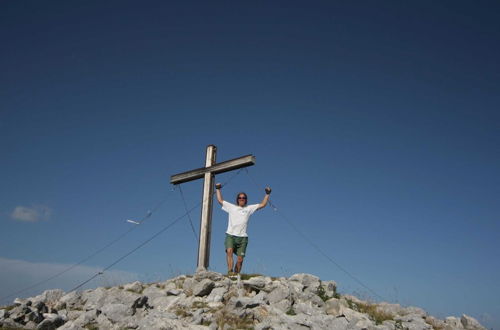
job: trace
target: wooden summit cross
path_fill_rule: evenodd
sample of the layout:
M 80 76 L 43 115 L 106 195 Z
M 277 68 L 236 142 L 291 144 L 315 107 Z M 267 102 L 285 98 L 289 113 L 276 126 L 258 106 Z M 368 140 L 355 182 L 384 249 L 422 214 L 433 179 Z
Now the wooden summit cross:
M 177 174 L 171 176 L 170 183 L 175 185 L 194 180 L 204 178 L 200 230 L 197 266 L 197 271 L 206 270 L 209 265 L 210 247 L 211 232 L 212 212 L 214 180 L 215 174 L 219 174 L 225 172 L 245 167 L 251 166 L 255 164 L 255 157 L 252 155 L 248 155 L 216 164 L 216 151 L 217 149 L 215 145 L 207 146 L 205 167 Z

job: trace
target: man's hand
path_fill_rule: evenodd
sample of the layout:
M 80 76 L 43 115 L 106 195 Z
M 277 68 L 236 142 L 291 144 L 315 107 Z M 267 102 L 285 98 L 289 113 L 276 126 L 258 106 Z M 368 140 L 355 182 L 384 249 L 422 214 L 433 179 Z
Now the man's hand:
M 270 187 L 266 187 L 265 190 L 265 191 L 267 195 L 271 194 L 271 190 L 272 191 Z
M 217 200 L 221 206 L 222 204 L 223 206 L 223 199 L 221 191 L 222 185 L 220 183 L 216 183 L 215 188 L 216 188 L 216 192 Z

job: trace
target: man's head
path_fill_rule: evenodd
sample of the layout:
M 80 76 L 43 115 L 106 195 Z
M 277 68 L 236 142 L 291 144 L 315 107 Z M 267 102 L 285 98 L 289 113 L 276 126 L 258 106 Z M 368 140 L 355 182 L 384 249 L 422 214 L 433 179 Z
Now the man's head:
M 241 207 L 246 205 L 247 203 L 247 197 L 246 193 L 242 192 L 241 192 L 237 194 L 236 200 L 236 204 Z

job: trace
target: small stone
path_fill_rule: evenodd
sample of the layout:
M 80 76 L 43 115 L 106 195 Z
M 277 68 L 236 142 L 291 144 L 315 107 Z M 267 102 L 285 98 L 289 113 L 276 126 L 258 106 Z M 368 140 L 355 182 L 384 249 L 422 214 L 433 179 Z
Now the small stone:
M 49 312 L 48 308 L 45 304 L 44 302 L 40 301 L 35 304 L 34 307 L 38 312 L 44 314 L 42 313 L 47 313 Z
M 44 318 L 43 319 L 43 315 L 36 311 L 34 311 L 29 313 L 25 316 L 27 317 L 29 321 L 34 321 L 32 322 L 38 323 L 42 322 Z
M 167 291 L 167 296 L 177 296 L 182 293 L 182 291 L 177 289 L 172 289 Z
M 44 320 L 40 323 L 38 325 L 36 328 L 38 330 L 54 330 L 63 325 L 64 324 L 64 320 L 60 317 L 55 317 L 57 318 L 52 318 L 50 319 L 48 318 Z
M 464 328 L 468 330 L 480 330 L 487 329 L 481 325 L 476 319 L 470 316 L 463 314 L 460 320 Z
M 203 296 L 209 295 L 213 288 L 214 288 L 215 284 L 212 280 L 208 279 L 205 279 L 200 282 L 194 286 L 193 291 L 193 295 L 196 296 L 202 297 Z
M 131 291 L 137 293 L 142 293 L 143 289 L 143 287 L 141 283 L 139 281 L 135 281 L 135 282 L 124 285 L 124 290 Z

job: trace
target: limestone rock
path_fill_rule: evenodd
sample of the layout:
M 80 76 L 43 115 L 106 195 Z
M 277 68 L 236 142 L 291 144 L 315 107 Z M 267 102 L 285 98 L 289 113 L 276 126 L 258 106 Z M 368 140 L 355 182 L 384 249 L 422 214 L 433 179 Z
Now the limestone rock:
M 207 278 L 196 284 L 193 288 L 193 294 L 194 296 L 198 296 L 200 297 L 209 295 L 213 288 L 214 288 L 215 284 L 213 281 Z
M 470 316 L 463 314 L 460 320 L 464 328 L 468 330 L 483 330 L 487 329 L 481 325 L 476 319 Z
M 142 283 L 138 282 L 140 281 L 135 281 L 135 282 L 124 285 L 124 290 L 130 291 L 132 292 L 141 294 L 144 288 L 143 287 Z
M 330 315 L 335 316 L 335 317 L 344 315 L 344 311 L 348 308 L 348 305 L 345 299 L 341 298 L 342 299 L 332 298 L 325 302 L 324 311 L 325 309 L 326 314 Z
M 135 282 L 107 289 L 101 288 L 64 294 L 62 290 L 49 290 L 33 298 L 16 300 L 15 306 L 0 310 L 0 328 L 48 329 L 77 330 L 95 328 L 115 330 L 122 329 L 227 329 L 253 328 L 263 330 L 317 329 L 382 330 L 429 330 L 434 327 L 446 330 L 485 330 L 477 320 L 466 315 L 438 320 L 417 307 L 403 307 L 397 304 L 367 302 L 353 296 L 336 296 L 336 283 L 332 281 L 321 281 L 318 277 L 308 274 L 296 274 L 288 278 L 273 279 L 266 276 L 256 276 L 249 279 L 234 281 L 221 274 L 213 272 L 200 272 L 190 276 L 183 275 L 157 284 L 145 284 Z M 381 324 L 375 324 L 374 309 L 390 318 Z
M 101 310 L 104 315 L 110 320 L 114 323 L 116 323 L 132 315 L 132 308 L 126 305 L 122 304 L 118 304 L 114 303 L 116 304 L 110 304 L 103 306 L 102 310 Z
M 445 325 L 451 329 L 464 329 L 464 328 L 460 320 L 456 317 L 446 317 L 445 320 Z
M 65 323 L 64 320 L 60 317 L 57 316 L 53 317 L 47 318 L 37 325 L 36 329 L 39 330 L 52 330 L 56 329 L 61 326 Z

